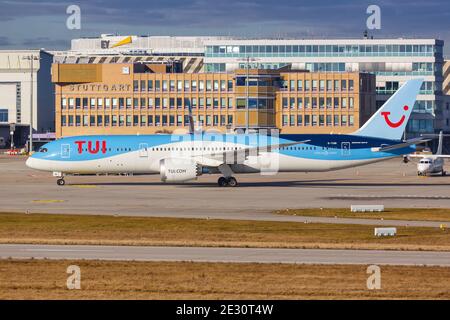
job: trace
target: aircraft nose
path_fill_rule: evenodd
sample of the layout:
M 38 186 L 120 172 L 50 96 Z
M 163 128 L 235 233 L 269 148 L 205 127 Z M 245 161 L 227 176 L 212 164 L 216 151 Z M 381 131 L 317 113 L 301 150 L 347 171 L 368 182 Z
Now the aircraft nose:
M 39 160 L 36 159 L 31 156 L 31 157 L 28 158 L 26 162 L 26 166 L 33 169 L 39 169 L 39 164 L 38 166 Z

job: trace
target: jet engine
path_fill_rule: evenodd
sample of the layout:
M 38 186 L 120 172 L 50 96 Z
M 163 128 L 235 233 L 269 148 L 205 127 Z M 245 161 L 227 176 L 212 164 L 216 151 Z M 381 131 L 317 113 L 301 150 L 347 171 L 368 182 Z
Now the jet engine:
M 160 173 L 161 181 L 166 182 L 183 182 L 195 179 L 202 174 L 202 166 L 191 159 L 177 158 L 166 158 L 160 160 Z

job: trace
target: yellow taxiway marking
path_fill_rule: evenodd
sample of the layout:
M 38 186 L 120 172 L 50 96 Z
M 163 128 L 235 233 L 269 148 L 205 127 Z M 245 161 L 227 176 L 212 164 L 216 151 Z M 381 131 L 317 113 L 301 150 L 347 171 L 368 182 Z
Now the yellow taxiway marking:
M 45 199 L 43 200 L 34 200 L 31 202 L 36 203 L 59 203 L 67 201 L 65 200 L 61 200 L 49 199 Z

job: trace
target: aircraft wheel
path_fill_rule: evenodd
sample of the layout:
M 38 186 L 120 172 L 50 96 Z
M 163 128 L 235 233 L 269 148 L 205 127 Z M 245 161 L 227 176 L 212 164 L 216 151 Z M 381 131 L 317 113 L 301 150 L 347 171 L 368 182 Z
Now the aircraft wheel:
M 446 171 L 442 171 L 442 176 L 446 176 Z
M 218 180 L 218 185 L 221 187 L 226 187 L 228 184 L 227 179 L 224 177 L 220 177 Z
M 233 177 L 229 177 L 227 183 L 228 181 L 228 186 L 232 187 L 236 187 L 238 184 L 237 180 Z
M 65 184 L 65 180 L 61 178 L 57 180 L 57 185 L 62 186 L 66 185 Z

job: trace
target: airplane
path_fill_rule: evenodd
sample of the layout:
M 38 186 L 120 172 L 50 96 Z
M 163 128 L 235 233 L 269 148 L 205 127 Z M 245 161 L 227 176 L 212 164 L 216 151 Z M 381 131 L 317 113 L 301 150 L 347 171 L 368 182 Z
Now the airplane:
M 414 105 L 415 100 L 422 83 L 423 79 L 414 79 L 408 81 L 380 107 L 363 126 L 351 134 L 285 134 L 275 135 L 256 133 L 239 134 L 195 133 L 193 129 L 192 113 L 190 116 L 190 132 L 185 134 L 121 135 L 99 135 L 66 137 L 47 143 L 27 159 L 26 164 L 30 168 L 51 172 L 60 186 L 65 184 L 64 176 L 74 174 L 102 174 L 111 173 L 160 174 L 161 181 L 169 183 L 177 183 L 195 180 L 203 174 L 221 174 L 217 182 L 220 187 L 236 187 L 238 183 L 234 175 L 248 173 L 275 174 L 279 172 L 323 172 L 365 165 L 409 154 L 415 151 L 415 145 L 431 139 L 417 138 L 402 141 L 402 136 Z
M 431 155 L 423 154 L 415 154 L 407 155 L 403 158 L 405 163 L 409 162 L 410 158 L 421 158 L 417 165 L 417 172 L 418 176 L 424 176 L 436 174 L 440 174 L 445 177 L 446 172 L 444 169 L 444 158 L 450 158 L 450 155 L 442 155 L 443 139 L 443 132 L 441 131 L 439 135 L 439 141 L 437 150 L 436 154 Z

